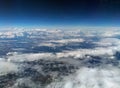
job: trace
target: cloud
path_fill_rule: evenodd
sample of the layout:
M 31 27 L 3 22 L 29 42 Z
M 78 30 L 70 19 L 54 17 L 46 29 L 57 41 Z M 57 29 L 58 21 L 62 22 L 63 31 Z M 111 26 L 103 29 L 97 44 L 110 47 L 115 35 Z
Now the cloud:
M 51 40 L 50 42 L 63 43 L 64 44 L 65 43 L 78 42 L 83 42 L 85 41 L 81 38 L 77 38 L 79 39 L 67 39 L 55 40 Z
M 56 82 L 54 82 L 47 86 L 46 88 L 119 88 L 120 86 L 120 72 L 119 68 L 111 67 L 105 68 L 107 67 L 103 68 L 88 68 L 84 67 L 80 69 L 76 72 L 76 73 L 64 78 L 63 79 L 63 80 Z
M 65 50 L 61 52 L 56 52 L 55 54 L 53 53 L 36 53 L 20 54 L 13 54 L 13 56 L 8 56 L 8 61 L 19 62 L 30 61 L 41 60 L 39 59 L 48 60 L 57 60 L 61 59 L 64 60 L 61 58 L 68 58 L 72 57 L 73 59 L 77 59 L 82 58 L 80 59 L 85 59 L 86 54 L 87 55 L 98 56 L 103 57 L 105 56 L 109 58 L 109 59 L 118 51 L 120 51 L 120 47 L 118 39 L 110 38 L 106 38 L 108 39 L 102 39 L 101 41 L 97 42 L 99 46 L 100 47 L 98 47 L 91 49 L 80 49 L 70 50 L 72 51 Z M 105 46 L 107 47 L 102 47 Z
M 53 55 L 55 54 L 49 53 L 39 53 L 35 54 L 31 53 L 32 54 L 18 54 L 11 56 L 8 57 L 8 61 L 15 62 L 20 62 L 29 61 L 33 61 L 43 59 L 48 59 L 56 57 Z
M 14 63 L 7 61 L 2 58 L 2 60 L 0 60 L 0 76 L 3 75 L 7 74 L 8 73 L 15 73 L 19 71 L 18 67 L 19 66 Z
M 8 59 L 0 59 L 0 76 L 9 73 L 15 72 L 17 73 L 18 71 L 22 73 L 22 70 L 24 73 L 24 67 L 28 68 L 33 69 L 33 73 L 29 73 L 32 74 L 37 71 L 39 73 L 44 73 L 41 65 L 37 63 L 38 64 L 33 63 L 32 66 L 29 62 L 29 64 L 22 63 L 26 61 L 31 62 L 38 61 L 42 60 L 43 62 L 41 63 L 46 63 L 50 61 L 62 62 L 67 66 L 69 66 L 65 64 L 69 64 L 72 66 L 78 66 L 78 68 L 74 70 L 74 73 L 67 76 L 63 76 L 61 80 L 57 79 L 58 80 L 54 82 L 54 81 L 50 84 L 46 85 L 46 88 L 119 88 L 120 86 L 120 71 L 118 67 L 119 66 L 113 66 L 112 64 L 100 63 L 100 66 L 88 67 L 89 62 L 86 62 L 93 58 L 94 60 L 94 56 L 96 56 L 98 60 L 102 58 L 103 62 L 113 60 L 115 60 L 115 53 L 120 51 L 120 40 L 113 37 L 119 34 L 119 32 L 108 31 L 97 33 L 94 31 L 84 32 L 82 36 L 77 32 L 79 31 L 70 31 L 66 32 L 56 31 L 49 31 L 47 32 L 46 30 L 39 32 L 40 30 L 38 31 L 33 33 L 33 35 L 31 30 L 30 34 L 31 33 L 29 37 L 33 36 L 36 38 L 43 38 L 43 40 L 41 41 L 34 41 L 36 42 L 34 46 L 40 46 L 57 47 L 66 45 L 70 43 L 77 46 L 77 44 L 85 43 L 83 42 L 85 41 L 89 43 L 89 41 L 96 45 L 96 47 L 92 48 L 79 48 L 78 50 L 78 47 L 71 50 L 63 49 L 59 52 L 49 53 L 40 52 L 42 53 L 12 53 L 14 54 L 9 53 L 6 57 Z M 26 86 L 34 88 L 41 87 L 41 85 L 35 84 L 36 83 L 30 79 L 34 75 L 30 76 L 21 78 L 20 79 L 19 77 L 11 88 L 19 88 L 18 85 L 26 85 Z M 94 41 L 93 37 L 97 37 L 95 36 L 99 37 L 97 41 Z M 8 33 L 8 37 L 14 34 Z M 53 65 L 54 68 L 57 65 Z M 70 39 L 65 39 L 66 37 Z M 46 65 L 50 65 L 48 64 L 43 64 Z M 119 65 L 119 61 L 117 61 L 118 63 Z M 96 64 L 92 64 L 90 65 L 94 65 Z M 49 69 L 52 69 L 52 65 L 51 68 Z
M 112 46 L 119 47 L 120 45 L 120 40 L 116 38 L 103 38 L 99 41 L 94 43 L 97 43 L 95 44 L 99 45 L 99 47 L 103 47 L 103 46 L 105 47 L 103 48 Z

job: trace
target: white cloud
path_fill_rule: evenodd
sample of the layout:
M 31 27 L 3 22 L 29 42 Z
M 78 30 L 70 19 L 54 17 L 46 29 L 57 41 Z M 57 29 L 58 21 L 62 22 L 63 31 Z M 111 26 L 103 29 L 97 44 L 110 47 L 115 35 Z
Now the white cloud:
M 102 38 L 100 41 L 96 42 L 95 43 L 101 47 L 102 46 L 108 47 L 111 46 L 119 47 L 120 45 L 120 40 L 116 38 Z
M 75 49 L 71 51 L 65 50 L 61 52 L 51 53 L 30 53 L 26 54 L 10 53 L 7 54 L 7 60 L 0 58 L 0 76 L 9 73 L 13 72 L 17 72 L 21 69 L 18 69 L 19 65 L 14 63 L 17 62 L 31 61 L 40 60 L 49 60 L 62 61 L 69 64 L 80 66 L 81 62 L 80 64 L 79 58 L 83 59 L 87 59 L 91 56 L 99 56 L 105 58 L 103 57 L 107 57 L 107 59 L 115 59 L 113 55 L 117 52 L 115 51 L 120 51 L 120 40 L 116 38 L 112 38 L 113 36 L 118 35 L 120 34 L 120 32 L 113 32 L 113 30 L 107 32 L 106 30 L 99 33 L 95 32 L 96 31 L 83 32 L 85 37 L 88 37 L 86 38 L 78 38 L 82 35 L 78 34 L 79 33 L 75 31 L 63 32 L 57 30 L 55 31 L 49 31 L 45 30 L 41 31 L 42 30 L 38 30 L 34 32 L 33 35 L 30 35 L 36 38 L 39 37 L 44 39 L 46 39 L 41 42 L 41 40 L 39 46 L 51 46 L 49 47 L 61 46 L 65 44 L 72 43 L 88 41 L 87 39 L 91 37 L 98 36 L 100 37 L 100 41 L 96 42 L 92 42 L 99 46 L 96 47 L 91 49 Z M 45 87 L 48 88 L 119 88 L 120 86 L 120 72 L 119 68 L 112 66 L 105 65 L 101 64 L 100 68 L 96 67 L 94 68 L 87 68 L 87 66 L 81 66 L 75 73 L 65 77 L 60 81 L 58 82 L 53 82 L 49 85 Z M 30 78 L 22 78 L 18 79 L 12 88 L 17 88 L 17 87 L 19 83 L 22 85 L 24 83 L 29 86 L 35 88 L 36 86 L 33 81 L 32 82 Z M 31 67 L 35 69 L 39 72 L 41 72 L 43 70 L 37 65 L 35 66 Z M 14 33 L 8 32 L 4 35 L 11 37 L 13 37 Z M 73 36 L 69 38 L 71 39 L 64 39 L 65 36 L 70 37 L 68 36 Z M 18 33 L 19 37 L 23 35 Z M 32 31 L 28 33 L 30 33 L 32 34 L 33 31 Z M 85 55 L 91 55 L 89 56 L 85 57 L 87 56 Z M 46 36 L 43 35 L 46 34 Z M 39 41 L 36 42 L 39 43 Z M 41 86 L 40 84 L 39 87 Z
M 63 52 L 61 53 L 57 53 L 57 57 L 60 58 L 64 57 L 68 57 L 81 58 L 85 56 L 86 55 L 100 56 L 103 55 L 110 55 L 110 56 L 114 54 L 115 52 L 116 49 L 117 51 L 116 47 L 112 47 L 104 48 L 100 47 L 102 48 L 97 47 L 99 48 L 91 49 L 80 49 L 72 51 L 64 51 L 64 54 Z
M 31 53 L 32 54 L 18 54 L 11 56 L 8 57 L 8 61 L 17 62 L 31 61 L 33 61 L 41 59 L 50 59 L 55 57 L 54 54 L 50 53 L 39 53 L 35 54 Z
M 57 60 L 61 59 L 64 60 L 61 58 L 68 58 L 69 60 L 69 57 L 73 57 L 71 58 L 76 59 L 81 58 L 81 59 L 85 57 L 85 55 L 101 56 L 112 57 L 113 57 L 113 55 L 117 52 L 115 51 L 119 51 L 120 49 L 120 47 L 112 46 L 110 47 L 99 47 L 92 49 L 79 49 L 70 51 L 66 51 L 55 53 L 57 54 L 49 53 L 33 53 L 29 54 L 31 53 L 27 54 L 15 54 L 12 56 L 8 56 L 8 61 L 19 62 L 28 61 L 41 60 L 39 59 L 48 60 Z
M 67 39 L 55 40 L 51 40 L 50 42 L 62 43 L 66 43 L 77 42 L 83 42 L 85 41 L 81 38 L 77 39 Z
M 60 88 L 58 87 L 63 88 L 119 88 L 120 86 L 120 72 L 119 68 L 111 67 L 105 68 L 107 67 L 103 68 L 88 68 L 82 67 L 84 68 L 79 69 L 76 73 L 64 78 L 63 79 L 63 80 L 56 82 L 54 82 L 47 86 L 46 88 Z
M 3 75 L 7 74 L 8 73 L 13 73 L 18 71 L 19 69 L 18 70 L 18 65 L 15 64 L 11 62 L 9 62 L 5 60 L 0 60 L 0 76 Z

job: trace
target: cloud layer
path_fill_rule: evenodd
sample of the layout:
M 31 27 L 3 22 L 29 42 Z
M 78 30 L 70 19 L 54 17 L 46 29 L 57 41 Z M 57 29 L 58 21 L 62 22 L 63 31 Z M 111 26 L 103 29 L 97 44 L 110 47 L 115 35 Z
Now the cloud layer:
M 120 34 L 119 30 L 114 31 L 112 30 L 105 30 L 99 31 L 97 32 L 93 30 L 91 31 L 72 31 L 50 30 L 52 31 L 44 30 L 37 30 L 35 31 L 22 32 L 18 33 L 18 34 L 23 37 L 18 38 L 14 38 L 9 42 L 5 42 L 9 44 L 8 45 L 16 43 L 15 44 L 11 50 L 19 50 L 14 52 L 13 51 L 9 51 L 5 56 L 1 56 L 0 61 L 0 78 L 3 83 L 1 83 L 0 86 L 11 88 L 19 88 L 23 87 L 34 88 L 67 88 L 119 88 L 120 84 L 120 69 L 119 71 L 120 65 L 120 40 L 119 38 Z M 7 32 L 7 35 L 6 33 L 2 34 L 8 36 L 4 39 L 2 36 L 2 40 L 6 41 L 5 39 L 9 40 L 12 35 L 12 34 L 16 34 L 16 31 L 15 33 Z M 9 78 L 9 75 L 13 75 L 13 78 Z M 6 44 L 1 41 L 0 45 Z M 23 48 L 23 51 L 20 51 L 19 48 Z M 10 80 L 11 81 L 11 85 L 9 85 Z M 8 38 L 9 34 L 11 36 Z M 26 45 L 26 44 L 30 44 L 31 45 Z M 24 51 L 24 50 L 28 50 L 29 51 Z M 5 79 L 1 78 L 6 77 Z M 3 82 L 5 81 L 7 84 Z M 16 45 L 18 44 L 19 46 Z

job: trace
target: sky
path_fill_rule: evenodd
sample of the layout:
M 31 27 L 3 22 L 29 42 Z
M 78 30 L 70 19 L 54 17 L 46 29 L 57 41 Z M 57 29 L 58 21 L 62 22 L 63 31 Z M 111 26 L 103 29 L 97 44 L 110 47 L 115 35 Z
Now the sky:
M 120 0 L 0 0 L 0 26 L 30 26 L 51 27 L 68 27 L 85 26 L 120 26 Z

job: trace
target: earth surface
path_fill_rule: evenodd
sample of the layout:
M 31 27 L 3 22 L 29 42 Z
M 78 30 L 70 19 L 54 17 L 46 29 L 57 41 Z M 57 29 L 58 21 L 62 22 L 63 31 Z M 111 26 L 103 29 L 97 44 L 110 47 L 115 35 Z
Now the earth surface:
M 120 88 L 120 31 L 117 29 L 105 29 L 97 30 L 97 31 L 92 29 L 88 30 L 60 30 L 34 29 L 32 30 L 20 30 L 8 31 L 10 30 L 0 32 L 0 88 Z

